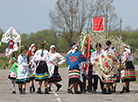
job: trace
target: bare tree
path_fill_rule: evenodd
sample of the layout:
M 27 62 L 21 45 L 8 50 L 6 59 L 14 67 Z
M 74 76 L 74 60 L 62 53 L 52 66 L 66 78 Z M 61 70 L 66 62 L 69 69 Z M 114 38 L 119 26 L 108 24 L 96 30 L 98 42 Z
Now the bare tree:
M 55 11 L 50 11 L 49 15 L 50 15 L 52 25 L 52 29 L 62 35 L 62 37 L 64 37 L 69 44 L 74 40 L 75 40 L 77 39 L 73 39 L 74 34 L 77 36 L 79 36 L 84 29 L 87 23 L 87 26 L 89 26 L 89 22 L 90 22 L 89 16 L 93 14 L 94 8 L 93 4 L 93 0 L 90 1 L 92 2 L 90 2 L 87 0 L 58 0 L 56 4 L 56 6 Z M 77 33 L 76 35 L 76 32 L 75 33 L 73 32 L 76 31 L 77 31 Z
M 94 9 L 96 10 L 95 13 L 96 17 L 98 15 L 106 15 L 104 14 L 108 15 L 105 17 L 105 28 L 108 33 L 110 33 L 115 30 L 119 29 L 119 18 L 115 12 L 115 8 L 112 4 L 114 0 L 96 0 L 95 5 L 96 8 Z
M 53 30 L 57 32 L 63 37 L 65 38 L 69 45 L 72 41 L 76 40 L 75 37 L 78 37 L 81 33 L 82 31 L 86 30 L 90 31 L 92 27 L 92 25 L 91 18 L 88 17 L 92 16 L 103 15 L 107 14 L 107 16 L 105 19 L 105 26 L 106 30 L 108 33 L 112 32 L 112 31 L 117 29 L 118 26 L 119 28 L 119 20 L 117 14 L 115 13 L 115 9 L 113 5 L 112 6 L 113 0 L 57 0 L 56 7 L 55 6 L 55 11 L 50 11 L 49 15 L 51 19 L 52 29 Z

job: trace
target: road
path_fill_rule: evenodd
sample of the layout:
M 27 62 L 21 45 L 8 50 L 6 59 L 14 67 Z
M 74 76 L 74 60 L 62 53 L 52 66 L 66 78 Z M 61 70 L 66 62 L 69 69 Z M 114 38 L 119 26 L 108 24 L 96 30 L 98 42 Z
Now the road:
M 97 93 L 95 94 L 86 92 L 88 93 L 84 94 L 71 94 L 67 93 L 68 75 L 68 69 L 66 68 L 61 68 L 60 67 L 59 72 L 61 75 L 63 80 L 60 83 L 62 84 L 62 88 L 57 92 L 55 92 L 56 88 L 53 84 L 52 89 L 53 90 L 49 95 L 45 94 L 39 95 L 41 94 L 34 93 L 30 93 L 29 90 L 29 84 L 27 84 L 26 90 L 27 94 L 25 95 L 20 95 L 18 90 L 18 86 L 16 84 L 16 88 L 17 94 L 11 94 L 12 90 L 10 82 L 7 78 L 8 69 L 6 69 L 0 70 L 0 102 L 137 102 L 138 100 L 138 85 L 136 84 L 131 83 L 130 88 L 131 92 L 130 93 L 120 94 L 119 93 L 122 89 L 122 83 L 119 83 L 117 86 L 117 92 L 110 95 L 105 95 L 101 94 L 101 91 L 99 85 L 97 91 Z M 35 82 L 35 87 L 37 87 L 38 82 Z M 44 86 L 42 86 L 42 90 L 44 90 Z M 137 65 L 136 67 L 138 67 Z

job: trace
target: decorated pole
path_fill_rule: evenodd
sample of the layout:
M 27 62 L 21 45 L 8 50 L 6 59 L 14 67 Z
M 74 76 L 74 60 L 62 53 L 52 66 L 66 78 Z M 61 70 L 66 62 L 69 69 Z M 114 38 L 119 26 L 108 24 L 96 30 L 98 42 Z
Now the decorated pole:
M 87 45 L 86 56 L 87 60 L 89 60 L 89 56 L 90 48 L 90 44 L 91 36 L 89 35 L 87 39 Z M 85 68 L 87 75 L 88 77 L 88 63 L 87 65 L 86 63 Z

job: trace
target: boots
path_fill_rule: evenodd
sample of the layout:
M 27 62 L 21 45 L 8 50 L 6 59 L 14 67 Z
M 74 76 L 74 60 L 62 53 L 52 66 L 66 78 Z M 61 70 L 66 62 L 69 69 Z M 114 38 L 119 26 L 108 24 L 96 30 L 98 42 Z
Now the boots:
M 123 89 L 120 93 L 120 94 L 125 93 L 126 93 L 126 88 L 124 86 Z
M 116 87 L 113 86 L 112 88 L 112 92 L 116 92 Z
M 50 92 L 51 90 L 52 92 L 51 87 L 47 87 L 47 91 Z
M 32 88 L 34 87 L 30 87 L 30 93 L 33 93 Z
M 43 94 L 43 91 L 42 93 L 41 88 L 38 88 L 37 94 Z
M 111 89 L 109 88 L 107 93 L 110 94 L 112 93 Z
M 47 88 L 45 88 L 45 94 L 49 94 L 47 90 Z
M 23 92 L 21 93 L 26 94 L 25 89 L 26 88 L 23 88 Z
M 126 92 L 130 92 L 128 85 L 126 88 Z
M 20 95 L 21 94 L 23 94 L 22 89 L 23 88 L 19 88 Z
M 36 87 L 32 86 L 33 90 L 33 92 L 35 92 L 35 88 Z
M 103 88 L 102 93 L 103 94 L 107 94 L 106 88 Z
M 58 83 L 56 92 L 63 86 L 59 84 Z

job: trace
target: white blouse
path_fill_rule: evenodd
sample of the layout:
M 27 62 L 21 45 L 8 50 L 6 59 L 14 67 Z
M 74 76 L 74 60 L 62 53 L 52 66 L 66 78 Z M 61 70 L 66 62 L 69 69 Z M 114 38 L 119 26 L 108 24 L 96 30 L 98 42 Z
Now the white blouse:
M 50 51 L 49 54 L 49 58 L 48 62 L 52 63 L 51 62 L 57 63 L 58 61 L 59 59 L 60 61 L 64 59 L 64 57 L 60 54 L 55 51 L 54 53 L 50 54 Z M 58 63 L 60 65 L 62 63 Z
M 129 51 L 125 51 L 121 57 L 121 62 L 123 62 L 125 58 L 128 58 L 127 61 L 133 61 L 133 57 L 131 53 Z
M 103 51 L 102 49 L 99 53 L 96 51 L 94 51 L 91 55 L 90 60 L 92 64 L 94 64 L 94 62 L 92 62 L 96 59 L 94 58 L 97 58 L 97 55 L 103 53 Z M 95 70 L 93 65 L 93 69 L 92 75 L 93 74 L 94 75 L 98 75 Z
M 33 62 L 37 61 L 35 62 L 40 61 L 46 61 L 47 62 L 49 58 L 49 55 L 47 50 L 43 50 L 43 56 L 41 56 L 42 50 L 40 49 L 41 50 L 37 50 L 34 56 L 31 61 L 32 62 Z

